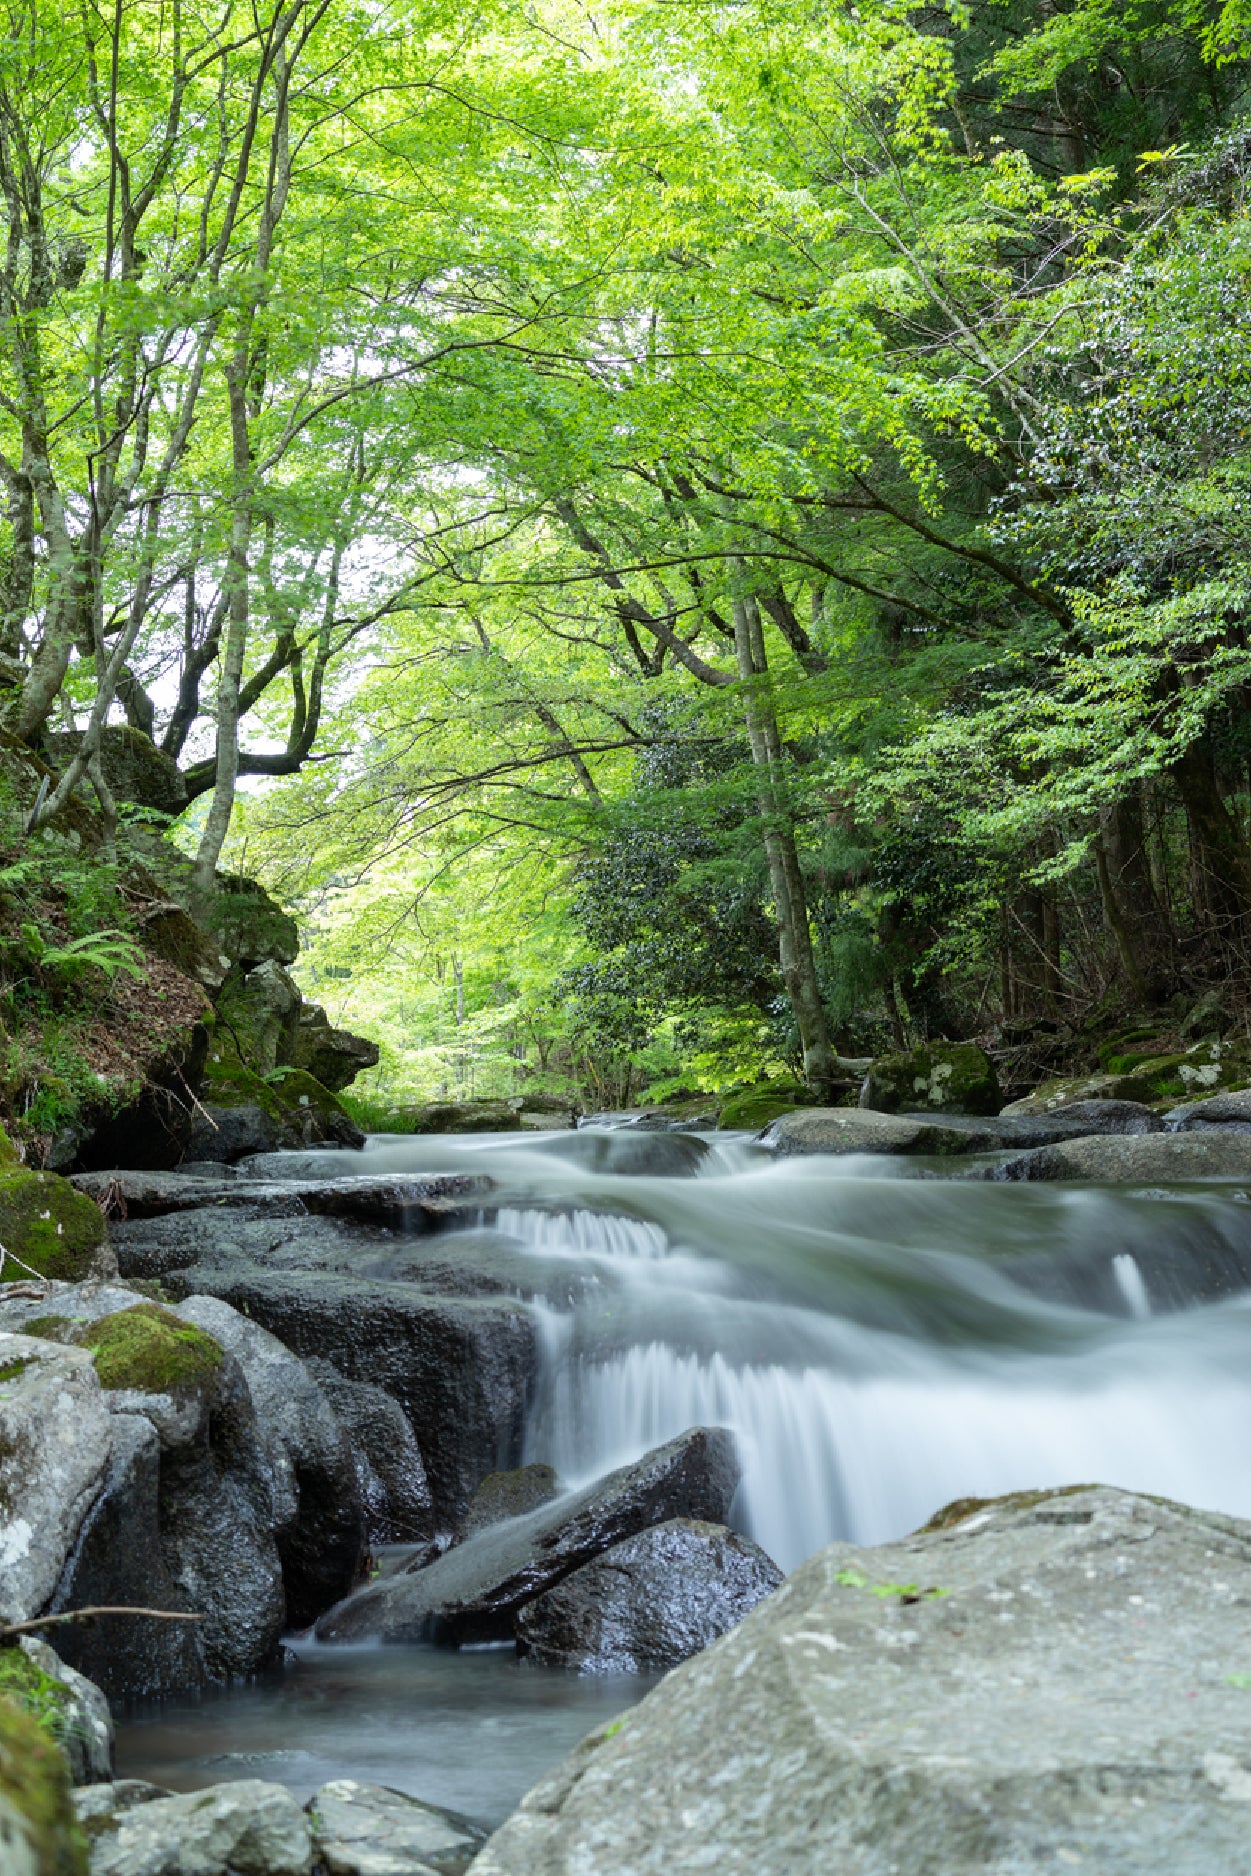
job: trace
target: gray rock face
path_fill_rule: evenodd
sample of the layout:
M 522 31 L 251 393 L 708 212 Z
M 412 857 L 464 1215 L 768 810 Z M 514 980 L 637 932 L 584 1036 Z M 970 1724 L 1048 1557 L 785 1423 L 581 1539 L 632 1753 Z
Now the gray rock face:
M 453 1644 L 511 1638 L 519 1608 L 622 1539 L 676 1516 L 723 1522 L 740 1478 L 733 1436 L 723 1429 L 695 1428 L 587 1488 L 523 1516 L 487 1528 L 418 1571 L 381 1578 L 326 1614 L 316 1626 L 318 1639 L 340 1642 L 374 1637 L 391 1641 L 433 1639 Z
M 199 1170 L 90 1172 L 75 1175 L 70 1183 L 97 1202 L 106 1201 L 129 1223 L 224 1206 L 254 1215 L 342 1217 L 414 1232 L 438 1229 L 449 1212 L 487 1195 L 493 1187 L 490 1178 L 455 1174 L 415 1177 L 350 1176 L 340 1179 L 271 1176 L 253 1163 L 240 1167 L 202 1162 Z M 190 1263 L 203 1255 L 203 1248 L 190 1233 L 185 1238 Z M 289 1166 L 291 1155 L 274 1155 L 275 1168 Z
M 1191 1133 L 1079 1139 L 1037 1150 L 998 1167 L 992 1177 L 1007 1180 L 1077 1180 L 1113 1183 L 1161 1183 L 1210 1178 L 1251 1178 L 1251 1137 L 1208 1128 Z
M 778 1117 L 759 1137 L 779 1155 L 808 1154 L 900 1153 L 909 1154 L 954 1154 L 990 1150 L 1000 1144 L 996 1133 L 947 1126 L 939 1122 L 882 1114 L 861 1109 L 799 1108 Z
M 65 1663 L 48 1643 L 31 1636 L 20 1638 L 19 1645 L 40 1670 L 64 1688 L 64 1698 L 57 1720 L 58 1742 L 68 1762 L 73 1783 L 82 1786 L 111 1776 L 114 1732 L 107 1700 L 100 1687 Z
M 463 1819 L 390 1789 L 343 1778 L 322 1786 L 308 1804 L 316 1850 L 333 1876 L 460 1876 L 480 1849 L 485 1835 Z
M 295 1798 L 282 1786 L 255 1780 L 246 1780 L 148 1802 L 112 1813 L 111 1828 L 98 1829 L 91 1844 L 91 1876 L 310 1876 L 313 1861 L 311 1825 Z
M 411 1427 L 399 1403 L 377 1386 L 344 1378 L 329 1362 L 313 1359 L 307 1365 L 324 1392 L 346 1436 L 353 1461 L 370 1545 L 418 1542 L 432 1538 L 435 1530 L 434 1504 L 422 1457 Z
M 1216 1126 L 1230 1132 L 1251 1133 L 1251 1088 L 1231 1093 L 1221 1094 L 1202 1101 L 1187 1103 L 1173 1109 L 1165 1116 L 1163 1124 L 1168 1131 L 1189 1132 Z
M 490 1473 L 479 1486 L 456 1536 L 459 1542 L 494 1524 L 533 1511 L 558 1497 L 562 1489 L 556 1470 L 548 1464 L 534 1463 L 524 1467 Z
M 335 1092 L 343 1091 L 362 1071 L 376 1066 L 379 1060 L 379 1049 L 376 1042 L 330 1024 L 324 1010 L 318 1005 L 305 1003 L 301 1008 L 294 1044 L 294 1064 L 309 1073 L 324 1086 Z
M 795 1872 L 797 1876 L 1021 1876 L 1073 1867 L 1108 1876 L 1213 1876 L 1245 1866 L 1251 1783 L 1251 1701 L 1242 1682 L 1242 1616 L 1251 1594 L 1251 1524 L 1105 1488 L 1020 1496 L 974 1509 L 960 1521 L 872 1551 L 836 1544 L 817 1554 L 730 1634 L 675 1672 L 617 1724 L 594 1734 L 531 1792 L 474 1864 L 475 1876 L 657 1876 L 714 1869 L 718 1876 Z
M 945 1125 L 963 1124 L 995 1135 L 999 1146 L 1033 1148 L 1096 1135 L 1134 1135 L 1163 1132 L 1164 1122 L 1152 1109 L 1134 1101 L 1108 1100 L 1082 1100 L 1045 1112 L 1014 1112 L 1006 1110 L 992 1119 L 959 1123 L 954 1115 L 945 1117 Z
M 283 1573 L 288 1619 L 295 1627 L 307 1626 L 331 1603 L 346 1592 L 358 1574 L 365 1542 L 364 1513 L 350 1446 L 318 1382 L 278 1339 L 218 1298 L 192 1296 L 175 1313 L 211 1334 L 238 1362 L 245 1377 L 270 1470 L 274 1526 Z
M 782 1572 L 759 1547 L 722 1525 L 674 1518 L 618 1544 L 521 1609 L 516 1624 L 520 1650 L 537 1663 L 593 1673 L 668 1670 L 703 1649 L 732 1628 L 782 1582 Z
M 112 1423 L 89 1352 L 18 1334 L 0 1332 L 0 1621 L 25 1621 L 46 1607 L 88 1512 L 102 1491 L 112 1452 Z

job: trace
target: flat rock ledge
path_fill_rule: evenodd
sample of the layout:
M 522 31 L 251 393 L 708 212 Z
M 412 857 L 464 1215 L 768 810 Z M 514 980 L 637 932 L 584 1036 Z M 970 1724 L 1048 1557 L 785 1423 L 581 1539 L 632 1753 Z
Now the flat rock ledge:
M 826 1876 L 1026 1876 L 1069 1869 L 1097 1876 L 1213 1876 L 1246 1868 L 1251 1812 L 1251 1524 L 1100 1486 L 953 1506 L 922 1533 L 873 1550 L 838 1543 L 817 1554 L 722 1640 L 669 1675 L 637 1708 L 591 1735 L 523 1800 L 474 1864 L 474 1876 L 659 1876 L 714 1871 L 720 1876 Z

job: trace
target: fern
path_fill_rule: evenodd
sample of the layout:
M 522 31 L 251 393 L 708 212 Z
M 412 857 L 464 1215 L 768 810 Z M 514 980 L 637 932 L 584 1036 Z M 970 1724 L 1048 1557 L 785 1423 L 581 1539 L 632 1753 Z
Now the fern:
M 92 969 L 101 971 L 111 981 L 122 971 L 138 981 L 144 976 L 141 950 L 117 928 L 110 928 L 75 939 L 58 946 L 47 946 L 33 926 L 24 926 L 23 933 L 41 971 L 50 971 L 72 980 Z

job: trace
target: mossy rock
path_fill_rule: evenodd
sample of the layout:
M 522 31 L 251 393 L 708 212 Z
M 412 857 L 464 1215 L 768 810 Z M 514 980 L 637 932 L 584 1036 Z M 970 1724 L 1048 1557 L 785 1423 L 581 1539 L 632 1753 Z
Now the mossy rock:
M 16 1149 L 4 1128 L 0 1128 L 0 1171 L 11 1168 L 17 1168 L 21 1163 Z
M 0 1172 L 0 1244 L 20 1263 L 5 1261 L 0 1281 L 28 1280 L 32 1271 L 41 1277 L 77 1283 L 93 1275 L 115 1275 L 115 1265 L 108 1247 L 105 1219 L 98 1206 L 57 1175 L 18 1167 Z
M 878 1058 L 870 1066 L 860 1104 L 873 1111 L 888 1113 L 930 1111 L 972 1115 L 996 1115 L 1003 1103 L 993 1062 L 975 1043 L 952 1043 L 936 1042 L 909 1052 Z
M 73 1696 L 65 1684 L 49 1675 L 18 1644 L 0 1645 L 0 1699 L 10 1701 L 32 1717 L 47 1736 L 58 1746 L 62 1744 L 74 1706 Z
M 0 1698 L 0 1868 L 6 1876 L 88 1876 L 87 1842 L 75 1818 L 71 1800 L 68 1771 L 63 1755 L 39 1721 L 10 1701 Z
M 802 1084 L 778 1080 L 758 1085 L 730 1096 L 721 1105 L 717 1125 L 720 1130 L 742 1130 L 757 1132 L 791 1109 L 811 1104 L 812 1095 Z
M 484 1100 L 480 1101 L 430 1103 L 411 1111 L 410 1131 L 417 1134 L 467 1133 L 521 1130 L 521 1115 L 504 1100 Z
M 109 1390 L 130 1390 L 158 1394 L 185 1395 L 214 1386 L 224 1358 L 220 1345 L 207 1333 L 154 1303 L 141 1303 L 132 1308 L 111 1314 L 84 1327 L 75 1339 L 92 1352 L 101 1386 Z

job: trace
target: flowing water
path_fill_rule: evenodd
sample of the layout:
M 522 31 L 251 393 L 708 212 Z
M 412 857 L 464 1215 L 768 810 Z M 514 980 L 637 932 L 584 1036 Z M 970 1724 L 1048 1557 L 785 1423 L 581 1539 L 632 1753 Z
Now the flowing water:
M 729 1425 L 738 1435 L 745 1474 L 733 1518 L 787 1569 L 833 1537 L 875 1543 L 912 1530 L 949 1499 L 1096 1479 L 1251 1516 L 1251 1447 L 1239 1436 L 1251 1416 L 1251 1202 L 1230 1183 L 1153 1192 L 972 1182 L 918 1161 L 818 1157 L 777 1161 L 750 1143 L 620 1129 L 528 1136 L 376 1137 L 363 1152 L 299 1155 L 290 1167 L 324 1175 L 482 1171 L 495 1181 L 489 1204 L 452 1228 L 519 1247 L 536 1274 L 520 1286 L 540 1322 L 541 1373 L 526 1432 L 526 1458 L 552 1462 L 570 1486 L 583 1483 L 695 1423 Z M 284 1680 L 136 1725 L 122 1741 L 126 1769 L 186 1785 L 231 1775 L 281 1777 L 296 1785 L 352 1770 L 491 1821 L 606 1708 L 628 1704 L 644 1687 L 537 1674 L 506 1658 L 324 1649 L 304 1653 Z M 255 1752 L 278 1752 L 267 1772 Z

